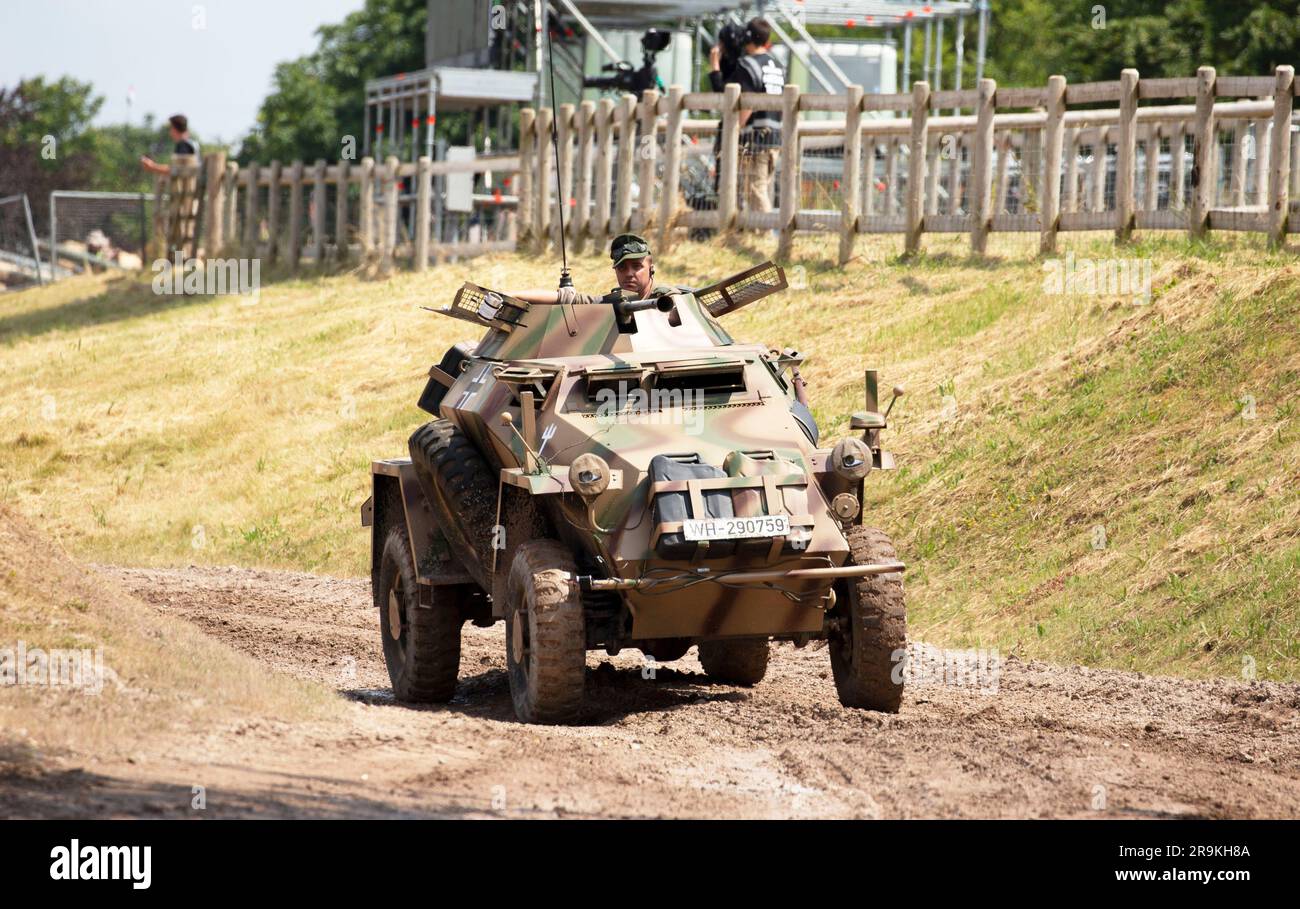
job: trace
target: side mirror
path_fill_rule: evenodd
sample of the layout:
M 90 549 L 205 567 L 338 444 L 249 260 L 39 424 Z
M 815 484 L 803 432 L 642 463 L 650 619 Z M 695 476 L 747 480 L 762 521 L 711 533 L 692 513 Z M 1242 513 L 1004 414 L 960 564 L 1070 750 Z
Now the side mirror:
M 886 425 L 884 417 L 879 413 L 871 411 L 857 411 L 852 414 L 850 420 L 850 426 L 851 430 L 867 430 L 871 429 L 882 428 Z

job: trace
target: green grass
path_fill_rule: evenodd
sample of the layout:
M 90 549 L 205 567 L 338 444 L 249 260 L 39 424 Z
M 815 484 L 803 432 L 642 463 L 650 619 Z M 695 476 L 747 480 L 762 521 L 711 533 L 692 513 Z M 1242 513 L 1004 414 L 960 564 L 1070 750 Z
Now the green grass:
M 1155 292 L 1149 306 L 1116 297 L 1045 295 L 1043 262 L 1033 256 L 1036 238 L 995 237 L 990 259 L 971 259 L 962 238 L 926 239 L 928 253 L 905 263 L 893 239 L 864 240 L 847 269 L 834 268 L 824 240 L 800 238 L 795 248 L 809 285 L 727 317 L 737 338 L 802 349 L 824 439 L 845 434 L 849 412 L 862 408 L 862 368 L 880 367 L 883 387 L 906 385 L 886 436 L 901 469 L 868 480 L 869 520 L 890 531 L 908 563 L 909 614 L 915 636 L 955 646 L 995 646 L 1018 655 L 1162 672 L 1295 679 L 1300 673 L 1300 446 L 1295 402 L 1300 399 L 1300 275 L 1294 250 L 1271 251 L 1247 237 L 1191 243 L 1173 236 L 1146 237 L 1117 250 L 1108 239 L 1069 236 L 1062 243 L 1079 258 L 1151 258 Z M 350 274 L 295 279 L 276 273 L 252 307 L 231 298 L 157 298 L 146 281 L 87 278 L 0 298 L 0 500 L 16 506 L 86 558 L 131 564 L 243 564 L 358 575 L 368 568 L 367 536 L 358 525 L 372 458 L 400 455 L 422 415 L 415 405 L 428 365 L 473 329 L 426 313 L 470 277 L 511 288 L 547 286 L 556 274 L 549 258 L 515 255 L 379 279 Z M 662 279 L 697 285 L 747 266 L 770 246 L 690 243 L 657 258 Z M 573 261 L 578 287 L 601 290 L 610 284 L 607 259 L 589 254 Z M 1246 396 L 1254 400 L 1253 419 L 1242 417 Z

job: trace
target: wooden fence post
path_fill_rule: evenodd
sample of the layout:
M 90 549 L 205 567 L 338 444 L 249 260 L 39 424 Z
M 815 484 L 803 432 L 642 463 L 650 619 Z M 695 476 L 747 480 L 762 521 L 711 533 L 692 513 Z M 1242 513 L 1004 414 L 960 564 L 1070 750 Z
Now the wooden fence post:
M 214 258 L 219 257 L 223 243 L 225 206 L 225 189 L 224 185 L 226 154 L 223 150 L 204 155 L 206 194 L 203 231 L 204 235 L 205 258 Z
M 905 233 L 905 256 L 914 256 L 919 252 L 924 220 L 926 157 L 928 141 L 928 118 L 930 95 L 930 87 L 926 81 L 914 82 L 912 93 L 908 172 L 908 191 Z
M 313 171 L 313 183 L 311 209 L 311 220 L 312 224 L 314 263 L 318 268 L 323 265 L 325 254 L 326 174 L 327 165 L 325 159 L 317 159 Z
M 1005 212 L 1009 185 L 1008 174 L 1010 159 L 1013 147 L 1013 135 L 1007 131 L 1003 131 L 1000 139 L 995 138 L 995 146 L 998 150 L 994 191 L 993 216 L 997 215 Z
M 249 165 L 247 172 L 247 193 L 245 197 L 244 218 L 244 254 L 247 259 L 257 257 L 260 237 L 259 210 L 260 189 L 259 184 L 260 170 L 258 164 L 254 162 Z
M 665 143 L 666 154 L 659 217 L 659 248 L 666 251 L 670 243 L 680 187 L 684 111 L 683 104 L 684 88 L 678 84 L 670 87 L 667 99 L 667 127 Z
M 559 118 L 556 124 L 559 150 L 559 167 L 560 187 L 557 200 L 557 221 L 563 219 L 566 240 L 574 234 L 573 213 L 574 205 L 569 204 L 573 201 L 573 121 L 575 106 L 571 103 L 561 104 L 559 111 Z
M 520 169 L 518 175 L 517 195 L 519 200 L 517 209 L 518 233 L 518 241 L 522 244 L 531 241 L 533 234 L 534 217 L 533 208 L 536 203 L 536 190 L 534 179 L 537 163 L 537 146 L 535 134 L 535 125 L 536 111 L 531 108 L 523 108 L 520 113 L 519 126 L 519 143 Z
M 861 150 L 865 157 L 865 178 L 863 184 L 863 199 L 859 217 L 871 217 L 874 213 L 875 183 L 875 158 L 878 141 L 874 135 L 868 135 L 861 140 Z
M 576 197 L 576 210 L 574 220 L 575 251 L 580 251 L 584 248 L 589 235 L 592 214 L 593 182 L 592 164 L 593 160 L 593 133 L 595 110 L 595 101 L 585 100 L 579 106 L 577 115 L 578 155 L 578 167 Z
M 363 259 L 369 258 L 373 253 L 375 245 L 374 202 L 374 157 L 367 156 L 362 158 L 359 182 L 360 189 L 358 219 L 360 247 Z
M 1277 67 L 1275 75 L 1274 102 L 1274 112 L 1271 127 L 1270 176 L 1268 193 L 1269 243 L 1274 246 L 1281 245 L 1286 235 L 1290 205 L 1289 193 L 1291 176 L 1291 119 L 1293 106 L 1294 78 L 1294 66 L 1285 65 Z
M 1290 193 L 1300 198 L 1300 141 L 1292 141 L 1290 149 L 1290 172 L 1291 180 Z M 1277 142 L 1276 131 L 1274 141 Z
M 1066 78 L 1061 75 L 1051 75 L 1048 81 L 1045 99 L 1047 116 L 1044 133 L 1044 160 L 1042 180 L 1040 219 L 1040 254 L 1055 254 L 1061 206 L 1061 169 L 1064 140 L 1064 126 Z
M 800 198 L 800 184 L 801 160 L 799 138 L 799 110 L 800 88 L 793 84 L 785 84 L 782 101 L 782 136 L 780 194 L 780 220 L 777 259 L 783 262 L 791 256 Z
M 1231 166 L 1231 178 L 1232 206 L 1245 206 L 1247 164 L 1246 150 L 1248 134 L 1248 120 L 1238 120 L 1233 129 L 1233 154 Z
M 424 272 L 428 265 L 429 257 L 430 227 L 432 192 L 432 160 L 427 156 L 420 156 L 417 163 L 416 184 L 417 203 L 416 208 L 414 270 L 418 272 Z
M 301 256 L 303 211 L 303 178 L 304 168 L 302 160 L 294 160 L 291 172 L 288 243 L 289 268 L 297 270 Z
M 178 155 L 173 158 L 166 183 L 168 198 L 166 249 L 170 258 L 179 249 L 183 258 L 196 257 L 198 253 L 199 215 L 200 202 L 199 181 L 202 164 L 196 155 Z
M 336 201 L 334 239 L 335 260 L 340 264 L 348 260 L 350 251 L 349 234 L 350 173 L 351 161 L 341 158 L 338 164 L 335 197 Z
M 884 203 L 882 207 L 882 215 L 892 216 L 896 213 L 899 206 L 898 189 L 899 154 L 900 139 L 896 136 L 891 136 L 887 141 L 886 182 L 886 194 Z
M 842 215 L 838 262 L 842 266 L 852 258 L 858 227 L 862 194 L 862 139 L 861 126 L 863 90 L 862 85 L 850 85 L 846 91 L 845 140 L 843 155 L 842 198 Z
M 1135 205 L 1137 110 L 1139 73 L 1134 69 L 1125 69 L 1121 72 L 1119 106 L 1119 139 L 1117 149 L 1116 174 L 1116 224 L 1115 237 L 1118 242 L 1126 242 L 1131 238 L 1134 225 Z
M 550 239 L 551 212 L 550 195 L 553 185 L 554 172 L 551 150 L 551 133 L 555 114 L 552 108 L 543 108 L 538 111 L 536 119 L 537 143 L 536 143 L 538 166 L 534 197 L 534 239 L 539 249 L 544 250 Z
M 738 83 L 728 83 L 724 89 L 723 107 L 721 113 L 722 125 L 721 140 L 722 144 L 718 194 L 719 230 L 724 233 L 734 227 L 737 209 L 737 198 L 739 142 L 739 103 L 740 87 Z
M 1185 206 L 1184 198 L 1185 192 L 1185 146 L 1186 124 L 1184 120 L 1179 120 L 1170 141 L 1171 170 L 1170 179 L 1170 208 L 1174 210 L 1183 210 Z
M 631 204 L 631 196 L 634 173 L 636 146 L 636 95 L 624 94 L 619 107 L 619 140 L 617 178 L 617 203 L 614 232 L 621 233 L 629 230 L 632 215 Z
M 637 152 L 638 210 L 633 227 L 637 233 L 646 234 L 653 223 L 655 210 L 654 205 L 655 170 L 658 154 L 658 144 L 657 135 L 659 92 L 650 88 L 644 93 L 640 103 L 640 128 Z
M 1079 129 L 1070 129 L 1065 143 L 1066 155 L 1066 178 L 1064 198 L 1062 205 L 1062 211 L 1073 212 L 1078 211 L 1078 183 Z
M 972 222 L 971 247 L 974 254 L 982 255 L 986 252 L 988 235 L 991 227 L 991 198 L 992 180 L 996 81 L 991 79 L 982 79 L 978 82 L 976 112 L 977 120 L 972 159 L 971 182 L 971 206 Z
M 397 233 L 400 177 L 399 173 L 400 163 L 396 156 L 391 155 L 386 158 L 383 178 L 384 198 L 383 224 L 381 233 L 382 239 L 382 262 L 384 268 L 392 268 L 397 242 Z
M 281 200 L 282 164 L 277 160 L 273 159 L 271 163 L 268 192 L 268 212 L 267 216 L 268 232 L 268 264 L 274 264 L 278 261 L 279 253 L 279 235 Z
M 939 195 L 940 179 L 942 172 L 942 157 L 944 136 L 937 135 L 928 143 L 926 159 L 926 176 L 925 215 L 939 215 Z
M 224 186 L 224 205 L 223 226 L 221 238 L 221 248 L 223 252 L 227 250 L 234 251 L 238 244 L 238 225 L 237 214 L 238 180 L 239 166 L 237 162 L 229 161 L 226 166 L 223 176 Z
M 1189 233 L 1192 239 L 1204 237 L 1208 228 L 1209 213 L 1212 207 L 1217 153 L 1213 107 L 1216 87 L 1216 70 L 1212 67 L 1198 67 L 1197 81 L 1196 122 L 1193 147 L 1192 190 L 1192 204 L 1189 222 Z
M 962 133 L 954 133 L 954 143 L 950 166 L 949 214 L 955 215 L 959 213 L 964 203 L 964 191 L 962 179 L 962 152 L 965 140 Z
M 1159 171 L 1158 167 L 1161 147 L 1161 131 L 1160 124 L 1153 123 L 1148 127 L 1145 143 L 1144 162 L 1145 168 L 1143 209 L 1150 212 L 1158 210 L 1158 181 Z
M 600 246 L 610 233 L 612 190 L 612 172 L 613 160 L 612 145 L 614 102 L 608 98 L 602 98 L 599 102 L 595 118 L 596 152 L 595 174 L 596 196 L 594 210 L 594 221 L 591 228 L 591 234 Z
M 1256 121 L 1255 133 L 1256 173 L 1255 188 L 1256 204 L 1265 205 L 1268 197 L 1272 133 L 1272 119 Z
M 1108 152 L 1109 127 L 1103 126 L 1097 129 L 1091 173 L 1091 211 L 1096 212 L 1103 212 L 1105 208 L 1105 191 L 1107 168 L 1106 164 Z

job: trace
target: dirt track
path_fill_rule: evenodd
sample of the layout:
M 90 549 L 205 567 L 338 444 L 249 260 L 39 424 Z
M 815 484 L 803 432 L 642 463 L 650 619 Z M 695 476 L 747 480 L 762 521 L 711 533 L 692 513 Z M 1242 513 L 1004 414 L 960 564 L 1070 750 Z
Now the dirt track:
M 15 814 L 188 816 L 190 786 L 207 786 L 207 816 L 318 816 L 1099 817 L 1300 817 L 1300 685 L 1189 681 L 1007 660 L 995 694 L 943 686 L 910 687 L 900 715 L 843 710 L 835 698 L 826 651 L 775 647 L 767 681 L 749 690 L 708 683 L 692 654 L 644 679 L 640 654 L 589 655 L 587 725 L 560 729 L 517 724 L 510 707 L 501 624 L 486 630 L 466 626 L 458 694 L 449 706 L 415 710 L 392 701 L 366 581 L 237 569 L 104 569 L 104 573 L 157 608 L 188 620 L 279 670 L 325 682 L 349 698 L 345 721 L 306 726 L 269 722 L 214 727 L 203 739 L 168 743 L 125 764 L 66 769 L 14 795 Z

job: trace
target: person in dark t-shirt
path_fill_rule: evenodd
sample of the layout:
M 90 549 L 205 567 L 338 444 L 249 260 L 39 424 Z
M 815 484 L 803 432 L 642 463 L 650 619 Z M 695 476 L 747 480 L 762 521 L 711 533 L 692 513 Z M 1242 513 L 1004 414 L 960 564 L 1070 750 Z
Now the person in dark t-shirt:
M 169 118 L 169 134 L 174 144 L 173 155 L 192 155 L 197 157 L 200 153 L 199 143 L 190 136 L 188 129 L 188 121 L 186 115 L 176 114 Z M 160 164 L 146 155 L 140 157 L 140 163 L 145 170 L 158 174 L 167 175 L 170 171 L 168 165 Z
M 740 114 L 740 201 L 743 208 L 766 213 L 772 209 L 772 184 L 777 152 L 781 143 L 781 110 L 742 110 Z M 771 27 L 762 17 L 751 20 L 746 26 L 744 54 L 737 62 L 735 77 L 742 93 L 755 93 L 779 96 L 783 94 L 786 77 L 784 69 L 769 53 L 771 46 Z

